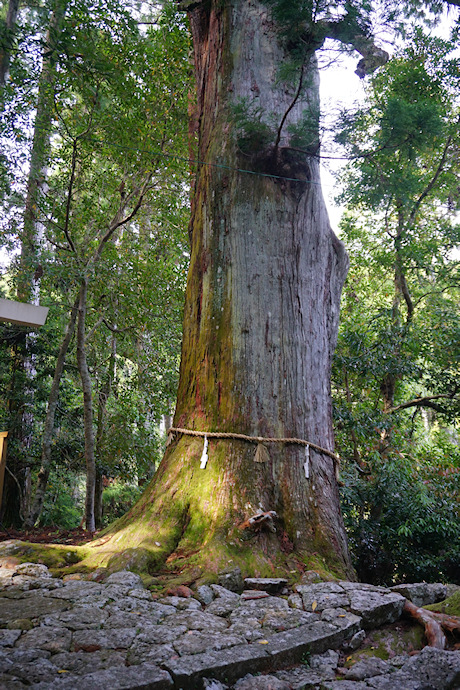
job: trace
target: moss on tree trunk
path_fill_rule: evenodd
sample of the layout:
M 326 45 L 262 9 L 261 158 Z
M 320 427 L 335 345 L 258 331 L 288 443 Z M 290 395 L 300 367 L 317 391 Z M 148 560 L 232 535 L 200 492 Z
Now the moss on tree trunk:
M 345 250 L 331 230 L 321 191 L 318 161 L 318 77 L 314 50 L 304 50 L 288 81 L 280 79 L 279 66 L 291 59 L 284 40 L 265 4 L 251 0 L 246 2 L 194 4 L 189 15 L 194 40 L 197 92 L 196 129 L 199 165 L 192 204 L 191 233 L 192 249 L 184 318 L 184 333 L 175 426 L 199 430 L 224 431 L 271 437 L 289 436 L 309 440 L 323 448 L 334 449 L 329 371 L 337 333 L 340 296 L 348 265 Z M 239 565 L 245 574 L 262 575 L 285 572 L 302 565 L 322 567 L 337 575 L 353 577 L 340 510 L 333 459 L 310 450 L 309 477 L 305 477 L 306 450 L 298 445 L 270 445 L 268 462 L 254 463 L 255 445 L 235 440 L 209 440 L 207 467 L 199 469 L 204 440 L 178 435 L 167 450 L 156 475 L 137 505 L 92 546 L 86 564 L 149 569 L 187 570 L 191 578 Z M 238 525 L 260 510 L 277 512 L 276 532 L 240 530 Z M 308 132 L 304 151 L 294 150 L 300 130 Z M 246 120 L 234 115 L 244 109 Z

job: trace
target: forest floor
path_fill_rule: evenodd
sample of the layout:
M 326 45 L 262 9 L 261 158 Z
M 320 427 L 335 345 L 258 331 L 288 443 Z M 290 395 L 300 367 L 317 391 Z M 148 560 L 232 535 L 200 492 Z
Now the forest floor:
M 78 528 L 70 530 L 62 529 L 54 526 L 35 528 L 28 530 L 22 530 L 9 527 L 7 531 L 2 525 L 0 528 L 0 542 L 12 539 L 33 543 L 52 544 L 63 544 L 76 546 L 84 544 L 94 539 L 95 535 L 82 528 Z

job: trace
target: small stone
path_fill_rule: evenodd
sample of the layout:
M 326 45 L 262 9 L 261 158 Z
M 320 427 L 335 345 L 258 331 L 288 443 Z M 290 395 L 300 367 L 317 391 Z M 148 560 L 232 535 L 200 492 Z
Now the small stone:
M 354 651 L 358 649 L 364 641 L 366 634 L 364 630 L 360 630 L 347 642 L 343 644 L 343 649 L 346 651 Z
M 377 657 L 369 657 L 356 662 L 351 669 L 347 671 L 345 678 L 348 680 L 361 681 L 376 676 L 389 673 L 394 672 L 394 668 L 388 663 Z
M 15 568 L 15 573 L 21 575 L 25 575 L 30 577 L 43 578 L 51 578 L 52 575 L 46 565 L 35 563 L 22 563 Z
M 73 633 L 72 644 L 74 651 L 84 651 L 89 652 L 104 649 L 128 649 L 131 645 L 136 635 L 136 631 L 131 628 L 117 628 L 112 630 L 108 629 L 104 630 L 80 630 Z
M 218 575 L 218 584 L 223 587 L 233 592 L 238 593 L 242 592 L 244 588 L 244 584 L 241 571 L 239 567 L 227 572 L 223 572 Z
M 222 633 L 218 635 L 209 634 L 197 631 L 191 631 L 174 642 L 173 645 L 176 650 L 181 656 L 199 654 L 207 651 L 224 649 L 248 643 L 243 636 L 234 635 L 226 633 Z
M 203 604 L 206 605 L 210 604 L 214 599 L 215 595 L 212 589 L 207 585 L 202 585 L 197 588 L 196 598 Z
M 228 690 L 228 686 L 224 684 L 217 680 L 213 679 L 203 678 L 203 690 Z
M 21 628 L 17 629 L 0 630 L 0 648 L 8 647 L 12 647 L 16 641 L 17 641 L 21 634 Z
M 144 588 L 143 582 L 141 577 L 137 574 L 133 572 L 125 570 L 112 573 L 105 581 L 105 584 L 114 584 L 126 586 L 130 588 Z
M 313 570 L 309 570 L 304 572 L 301 576 L 300 580 L 300 584 L 311 584 L 323 582 L 322 581 L 320 574 Z
M 292 594 L 288 597 L 288 603 L 291 608 L 303 610 L 303 607 L 302 598 L 299 594 L 296 593 Z
M 241 595 L 241 599 L 244 600 L 254 600 L 266 598 L 270 595 L 265 591 L 251 590 L 245 590 Z
M 261 590 L 273 594 L 280 592 L 287 584 L 287 580 L 283 578 L 246 578 L 244 581 L 245 586 L 250 590 Z
M 414 603 L 414 605 L 419 607 L 424 606 L 442 601 L 446 598 L 447 586 L 441 583 L 416 583 L 414 584 L 404 584 L 391 587 L 391 591 L 397 592 Z
M 36 648 L 46 650 L 55 653 L 69 650 L 71 641 L 71 632 L 64 628 L 44 627 L 37 627 L 23 634 L 16 643 L 16 648 L 31 649 Z
M 291 690 L 291 685 L 283 680 L 280 679 L 273 675 L 267 675 L 255 676 L 249 675 L 238 681 L 234 686 L 235 690 Z

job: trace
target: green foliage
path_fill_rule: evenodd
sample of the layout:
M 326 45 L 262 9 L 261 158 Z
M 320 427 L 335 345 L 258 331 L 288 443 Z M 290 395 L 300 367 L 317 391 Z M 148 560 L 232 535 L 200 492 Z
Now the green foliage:
M 390 584 L 396 582 L 441 581 L 460 582 L 458 568 L 460 549 L 458 538 L 460 527 L 460 505 L 458 500 L 460 485 L 460 455 L 451 447 L 456 456 L 455 464 L 451 465 L 452 457 L 444 458 L 444 464 L 437 464 L 427 447 L 423 450 L 424 458 L 409 462 L 404 458 L 393 457 L 375 467 L 375 474 L 370 478 L 360 478 L 354 470 L 347 473 L 345 486 L 342 490 L 342 505 L 355 567 L 361 580 L 378 584 Z
M 247 99 L 241 99 L 232 107 L 232 117 L 236 129 L 237 145 L 244 154 L 251 155 L 261 153 L 274 141 L 276 133 L 275 127 L 267 124 L 262 118 L 264 114 L 261 108 Z
M 58 468 L 52 471 L 49 479 L 48 490 L 40 522 L 44 526 L 58 526 L 64 529 L 74 529 L 79 526 L 83 510 L 84 482 L 83 476 Z
M 103 524 L 107 525 L 125 514 L 141 495 L 142 491 L 139 487 L 115 481 L 104 490 L 102 495 L 103 507 Z

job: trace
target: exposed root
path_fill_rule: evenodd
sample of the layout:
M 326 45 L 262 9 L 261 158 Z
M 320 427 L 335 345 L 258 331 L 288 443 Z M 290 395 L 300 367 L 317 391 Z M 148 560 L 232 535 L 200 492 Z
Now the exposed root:
M 444 634 L 443 629 L 449 632 L 460 631 L 460 617 L 433 612 L 416 606 L 407 599 L 404 606 L 404 612 L 411 617 L 424 626 L 425 630 L 425 634 L 428 645 L 440 649 L 445 649 L 446 645 L 446 638 Z

